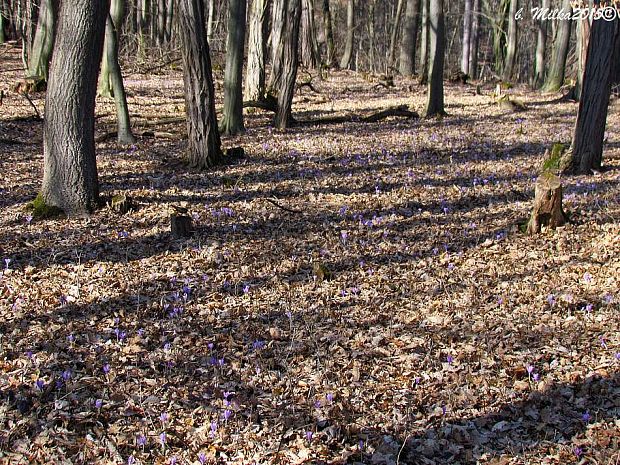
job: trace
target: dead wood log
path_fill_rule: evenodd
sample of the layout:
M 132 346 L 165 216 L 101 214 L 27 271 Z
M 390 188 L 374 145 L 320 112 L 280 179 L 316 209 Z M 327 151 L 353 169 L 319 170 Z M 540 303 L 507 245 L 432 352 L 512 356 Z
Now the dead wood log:
M 355 122 L 374 123 L 390 117 L 419 118 L 419 113 L 409 110 L 407 105 L 399 105 L 401 106 L 392 107 L 382 110 L 374 112 L 368 115 L 364 116 L 353 114 L 319 118 L 308 120 L 302 120 L 297 122 L 298 125 L 304 125 L 337 124 L 351 122 Z
M 277 112 L 277 100 L 273 95 L 269 95 L 263 99 L 257 100 L 247 101 L 243 102 L 243 108 L 258 108 L 266 111 Z
M 567 217 L 562 207 L 562 184 L 560 178 L 554 174 L 549 172 L 545 172 L 538 177 L 535 187 L 535 195 L 534 204 L 529 222 L 527 226 L 527 234 L 531 235 L 539 233 L 543 227 L 554 229 L 567 223 Z

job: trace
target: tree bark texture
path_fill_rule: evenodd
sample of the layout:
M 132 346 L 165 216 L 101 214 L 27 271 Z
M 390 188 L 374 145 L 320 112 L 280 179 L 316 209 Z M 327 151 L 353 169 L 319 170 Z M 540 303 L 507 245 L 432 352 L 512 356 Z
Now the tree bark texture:
M 470 73 L 469 69 L 470 59 L 471 34 L 472 30 L 472 0 L 465 0 L 464 3 L 463 26 L 462 44 L 461 63 L 461 71 L 468 76 Z
M 411 76 L 415 74 L 416 49 L 417 43 L 418 27 L 420 0 L 407 0 L 403 25 L 400 50 L 400 59 L 399 68 L 400 74 L 407 76 Z
M 184 86 L 188 135 L 188 159 L 190 166 L 202 169 L 214 166 L 222 162 L 223 158 L 215 108 L 214 88 L 209 46 L 206 37 L 203 0 L 179 0 L 177 6 L 184 70 Z
M 445 48 L 445 24 L 443 6 L 443 0 L 430 0 L 429 9 L 429 34 L 430 38 L 429 55 L 429 66 L 428 89 L 426 112 L 426 117 L 445 114 L 444 107 L 443 76 Z
M 533 88 L 538 89 L 543 85 L 545 73 L 545 59 L 547 39 L 547 21 L 541 19 L 536 23 L 537 33 L 537 42 L 535 56 L 534 76 L 533 77 L 532 84 Z M 542 6 L 543 10 L 550 7 L 550 0 L 542 0 Z
M 247 65 L 244 98 L 245 100 L 256 101 L 262 100 L 265 96 L 265 60 L 267 49 L 268 25 L 267 17 L 269 10 L 270 0 L 253 0 L 251 8 L 249 29 L 248 50 L 248 60 Z
M 553 51 L 550 66 L 543 89 L 548 92 L 556 91 L 560 89 L 564 82 L 567 56 L 569 49 L 572 24 L 572 20 L 560 20 L 555 41 L 553 45 Z M 562 7 L 563 11 L 568 11 L 572 12 L 571 0 L 562 0 Z
M 330 4 L 329 0 L 322 0 L 323 18 L 324 33 L 325 37 L 326 45 L 326 65 L 330 67 L 334 66 L 335 62 L 335 51 L 333 29 L 332 24 L 332 20 L 330 8 Z
M 104 50 L 99 79 L 99 83 L 98 94 L 104 97 L 114 97 L 114 90 L 112 72 L 115 66 L 113 60 L 118 54 L 113 50 L 114 46 L 112 42 L 119 37 L 114 38 L 109 36 L 107 26 L 106 31 L 104 45 Z M 114 25 L 121 25 L 124 19 L 125 9 L 125 0 L 111 0 L 110 5 L 110 13 Z
M 535 199 L 530 219 L 527 226 L 527 234 L 531 235 L 536 234 L 541 232 L 542 227 L 553 229 L 563 225 L 568 221 L 562 207 L 562 185 L 559 177 L 551 173 L 544 173 L 536 180 L 535 191 Z
M 273 0 L 272 13 L 271 36 L 271 73 L 268 85 L 268 93 L 275 96 L 279 94 L 281 86 L 281 80 L 284 66 L 283 57 L 284 52 L 282 47 L 284 39 L 287 20 L 286 16 L 287 10 L 288 0 Z
M 396 45 L 402 12 L 403 8 L 403 4 L 404 0 L 398 0 L 396 11 L 392 23 L 392 29 L 390 39 L 389 49 L 388 53 L 387 72 L 388 74 L 392 74 L 392 69 L 395 65 Z
M 510 81 L 514 78 L 517 51 L 518 31 L 518 24 L 516 18 L 516 14 L 518 10 L 518 0 L 510 0 L 510 4 L 508 18 L 508 29 L 507 34 L 506 55 L 503 70 L 503 81 Z
M 427 84 L 428 80 L 429 58 L 429 0 L 421 0 L 422 10 L 421 35 L 420 46 L 420 68 L 419 81 L 421 85 Z
M 55 32 L 55 20 L 58 4 L 56 0 L 42 0 L 40 6 L 38 19 L 32 49 L 29 55 L 28 71 L 27 72 L 28 77 L 36 77 L 48 81 L 49 61 L 52 55 Z
M 286 19 L 285 27 L 280 46 L 282 50 L 282 69 L 281 88 L 278 94 L 278 106 L 275 117 L 274 124 L 276 128 L 283 129 L 287 128 L 292 122 L 291 110 L 298 65 L 298 55 L 299 33 L 301 14 L 301 0 L 287 0 Z
M 347 13 L 346 36 L 345 49 L 340 64 L 340 68 L 345 69 L 350 69 L 353 63 L 352 57 L 353 57 L 354 38 L 355 22 L 355 7 L 354 0 L 347 0 Z
M 221 128 L 222 133 L 228 135 L 234 135 L 244 132 L 243 115 L 243 105 L 242 82 L 245 36 L 246 14 L 246 0 L 229 0 L 229 9 L 228 30 L 226 64 L 224 80 L 224 104 Z
M 306 68 L 315 69 L 320 65 L 321 61 L 314 18 L 314 0 L 302 0 L 302 6 L 301 27 L 300 31 L 301 37 L 301 61 Z
M 600 170 L 602 163 L 603 142 L 611 88 L 611 73 L 614 59 L 618 59 L 618 52 L 615 48 L 618 31 L 618 20 L 608 21 L 601 19 L 596 19 L 592 24 L 583 79 L 583 86 L 572 144 L 570 151 L 571 155 L 570 164 L 565 171 L 577 174 L 591 174 L 592 170 Z
M 478 57 L 480 25 L 480 0 L 474 0 L 472 8 L 472 24 L 470 37 L 469 58 L 469 76 L 473 79 L 477 78 L 478 72 Z
M 95 152 L 94 129 L 94 116 L 97 76 L 102 58 L 105 23 L 109 8 L 109 1 L 99 0 L 75 0 L 62 3 L 58 18 L 58 28 L 46 97 L 46 106 L 44 128 L 44 170 L 41 195 L 46 205 L 60 208 L 69 215 L 78 214 L 91 211 L 97 204 L 99 192 Z

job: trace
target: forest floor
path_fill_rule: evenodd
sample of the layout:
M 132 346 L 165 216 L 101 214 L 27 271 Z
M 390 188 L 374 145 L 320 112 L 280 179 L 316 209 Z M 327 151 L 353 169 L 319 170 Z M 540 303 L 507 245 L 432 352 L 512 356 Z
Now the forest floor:
M 190 171 L 183 164 L 185 124 L 180 121 L 184 105 L 181 73 L 172 68 L 159 75 L 128 74 L 129 105 L 139 142 L 123 149 L 113 139 L 96 144 L 102 195 L 128 194 L 136 208 L 123 216 L 106 207 L 85 218 L 34 220 L 25 208 L 37 193 L 42 176 L 42 123 L 19 119 L 34 114 L 29 102 L 9 89 L 21 77 L 17 50 L 0 48 L 0 89 L 6 93 L 0 111 L 0 374 L 0 464 L 61 463 L 392 464 L 620 464 L 620 115 L 615 101 L 610 107 L 603 173 L 563 178 L 570 225 L 529 238 L 520 231 L 532 205 L 533 184 L 546 148 L 556 141 L 569 143 L 578 105 L 520 88 L 507 91 L 527 103 L 527 111 L 515 113 L 493 104 L 491 83 L 476 96 L 475 86 L 446 85 L 446 117 L 440 120 L 391 118 L 380 122 L 301 126 L 280 133 L 269 127 L 270 115 L 260 111 L 247 114 L 245 135 L 222 140 L 225 147 L 242 146 L 247 156 L 237 164 L 205 172 Z M 404 103 L 422 113 L 427 92 L 413 81 L 397 79 L 395 88 L 382 88 L 354 73 L 338 72 L 295 93 L 294 115 L 300 119 L 355 112 L 360 114 Z M 177 240 L 170 235 L 170 206 L 187 207 L 198 229 L 190 239 Z M 114 102 L 99 98 L 97 135 L 114 130 Z M 44 94 L 34 94 L 32 100 L 42 114 Z

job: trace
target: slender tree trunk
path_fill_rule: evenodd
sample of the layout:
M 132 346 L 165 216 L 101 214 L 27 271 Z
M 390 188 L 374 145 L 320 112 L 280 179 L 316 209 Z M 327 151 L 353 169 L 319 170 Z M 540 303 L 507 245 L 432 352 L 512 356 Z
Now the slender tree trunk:
M 110 78 L 114 92 L 115 103 L 117 112 L 117 140 L 119 144 L 123 145 L 135 143 L 135 139 L 132 133 L 126 96 L 121 70 L 118 58 L 118 29 L 116 26 L 111 14 L 107 18 L 106 24 L 105 41 L 107 45 L 105 49 L 107 56 L 104 60 L 108 62 L 110 69 Z
M 166 0 L 166 16 L 165 35 L 165 39 L 166 43 L 170 43 L 172 38 L 172 34 L 174 14 L 174 0 Z
M 158 0 L 157 3 L 157 22 L 156 20 L 157 27 L 156 44 L 160 47 L 164 44 L 165 40 L 166 22 L 166 0 Z
M 348 69 L 352 66 L 352 61 L 354 42 L 355 14 L 354 4 L 354 0 L 347 0 L 347 14 L 346 37 L 345 50 L 340 63 L 340 68 L 344 69 Z
M 569 49 L 572 21 L 569 19 L 559 21 L 556 38 L 554 43 L 550 67 L 543 89 L 544 91 L 551 92 L 559 90 L 564 83 L 566 63 Z M 571 0 L 562 0 L 562 7 L 563 11 L 572 12 Z
M 335 66 L 335 51 L 333 30 L 332 23 L 332 19 L 330 9 L 330 5 L 329 0 L 322 0 L 323 18 L 324 32 L 326 44 L 326 51 L 327 55 L 326 64 L 329 68 Z
M 607 21 L 599 18 L 592 23 L 583 80 L 583 87 L 570 154 L 571 154 L 570 164 L 566 167 L 566 171 L 577 174 L 591 174 L 593 170 L 600 170 L 602 163 L 602 155 L 606 122 L 611 86 L 611 73 L 614 59 L 618 57 L 616 38 L 618 33 L 618 19 Z
M 5 22 L 6 22 L 5 18 L 6 13 L 4 1 L 0 0 L 0 44 L 2 44 L 6 41 L 5 28 Z
M 535 58 L 534 77 L 533 76 L 532 86 L 536 89 L 540 88 L 544 82 L 545 68 L 545 59 L 547 36 L 547 21 L 541 19 L 536 23 L 537 31 L 537 42 Z M 542 10 L 550 8 L 550 0 L 542 0 Z
M 369 62 L 369 66 L 370 72 L 374 73 L 376 70 L 376 57 L 375 52 L 376 48 L 375 21 L 375 12 L 376 0 L 369 0 L 368 9 L 368 27 L 369 45 L 368 50 Z
M 510 5 L 510 0 L 499 0 L 499 8 L 488 11 L 488 4 L 486 13 L 490 16 L 491 14 L 495 13 L 494 20 L 492 25 L 493 31 L 493 53 L 494 69 L 497 74 L 502 74 L 505 66 L 505 53 L 506 33 L 505 28 L 507 12 Z
M 223 158 L 215 108 L 215 96 L 209 47 L 206 37 L 203 0 L 179 0 L 177 6 L 177 15 L 179 23 L 179 31 L 182 44 L 182 52 L 184 68 L 184 82 L 188 136 L 188 159 L 190 166 L 202 169 L 211 167 L 222 162 Z
M 117 56 L 117 52 L 113 51 L 114 46 L 111 42 L 115 39 L 108 35 L 108 28 L 106 27 L 103 58 L 99 80 L 98 92 L 100 96 L 107 97 L 113 97 L 115 89 L 114 90 L 112 75 L 112 71 L 115 66 L 113 57 Z M 121 25 L 123 21 L 125 12 L 125 0 L 111 0 L 110 5 L 110 12 L 112 19 L 114 25 Z
M 428 81 L 429 59 L 429 0 L 421 0 L 422 8 L 422 24 L 421 29 L 420 52 L 420 68 L 419 81 L 421 85 L 425 85 Z
M 29 61 L 27 75 L 31 77 L 36 77 L 47 81 L 49 66 L 49 62 L 53 50 L 53 46 L 55 31 L 55 19 L 57 7 L 57 3 L 52 0 L 42 0 L 40 6 L 37 25 L 34 38 L 32 50 L 29 56 Z
M 146 6 L 145 4 L 146 0 L 137 0 L 136 9 L 136 18 L 137 40 L 137 55 L 139 60 L 143 59 L 144 55 L 144 50 L 145 46 L 144 41 L 144 34 L 146 27 Z
M 503 81 L 510 81 L 513 79 L 515 72 L 516 56 L 517 52 L 518 26 L 516 18 L 516 14 L 518 10 L 518 0 L 510 0 L 510 5 L 508 17 L 507 48 L 506 46 L 506 57 L 503 69 Z
M 317 38 L 316 29 L 314 18 L 314 0 L 302 0 L 302 5 L 301 28 L 300 32 L 301 36 L 301 57 L 303 65 L 307 68 L 315 69 L 320 65 L 321 60 Z
M 474 0 L 472 11 L 472 22 L 470 38 L 469 55 L 469 76 L 473 79 L 477 78 L 478 59 L 479 39 L 480 4 L 480 0 Z
M 251 9 L 248 44 L 248 59 L 246 75 L 244 99 L 258 101 L 264 99 L 265 95 L 265 60 L 267 48 L 268 26 L 267 16 L 269 11 L 270 0 L 253 0 Z
M 58 17 L 58 28 L 46 97 L 44 132 L 44 170 L 41 196 L 46 205 L 59 208 L 70 215 L 92 211 L 97 204 L 99 194 L 94 137 L 96 86 L 103 48 L 105 22 L 109 9 L 109 0 L 73 0 L 63 2 Z
M 212 40 L 214 29 L 215 7 L 215 0 L 208 0 L 208 9 L 207 32 L 207 39 L 210 44 Z
M 429 9 L 429 34 L 430 38 L 429 55 L 429 67 L 428 94 L 426 110 L 426 117 L 445 114 L 444 107 L 443 76 L 445 48 L 445 28 L 443 4 L 443 0 L 430 0 Z
M 387 70 L 388 74 L 391 74 L 391 69 L 393 69 L 395 64 L 396 47 L 396 43 L 402 14 L 403 6 L 403 0 L 398 0 L 398 1 L 392 28 L 389 47 L 388 56 Z
M 224 86 L 225 90 L 223 115 L 221 125 L 221 132 L 226 135 L 235 135 L 245 131 L 243 120 L 243 104 L 242 85 L 246 16 L 246 0 L 229 0 L 229 10 L 226 64 L 224 80 Z
M 298 65 L 298 55 L 299 33 L 301 14 L 301 0 L 287 0 L 286 20 L 284 33 L 281 38 L 280 46 L 283 52 L 283 62 L 281 83 L 282 87 L 278 95 L 278 106 L 274 122 L 274 126 L 279 129 L 285 129 L 292 123 L 292 103 L 295 83 Z
M 577 23 L 576 53 L 578 58 L 578 66 L 575 86 L 574 91 L 574 97 L 578 102 L 581 98 L 581 94 L 583 83 L 583 76 L 587 55 L 587 54 L 591 25 L 588 16 Z M 593 3 L 591 0 L 590 3 L 589 8 L 593 8 Z M 620 63 L 620 60 L 615 60 L 616 63 Z
M 472 0 L 465 0 L 464 3 L 463 28 L 462 42 L 461 71 L 468 76 L 470 73 L 469 67 L 470 61 L 471 34 L 472 30 Z
M 415 74 L 416 49 L 417 43 L 418 25 L 420 0 L 407 0 L 403 26 L 403 31 L 401 40 L 400 55 L 400 73 L 405 76 L 411 76 Z

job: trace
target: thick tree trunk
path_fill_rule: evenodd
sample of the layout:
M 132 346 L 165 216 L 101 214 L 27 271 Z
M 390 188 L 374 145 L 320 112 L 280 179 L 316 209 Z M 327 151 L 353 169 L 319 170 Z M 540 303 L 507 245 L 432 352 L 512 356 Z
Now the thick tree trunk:
M 396 43 L 398 35 L 402 13 L 403 7 L 403 0 L 398 0 L 397 7 L 394 17 L 393 22 L 391 34 L 388 54 L 387 73 L 391 74 L 395 64 L 396 47 Z
M 294 89 L 298 65 L 298 55 L 299 33 L 301 14 L 301 0 L 287 0 L 286 20 L 286 24 L 283 36 L 282 35 L 280 46 L 283 52 L 282 56 L 283 60 L 281 85 L 282 86 L 278 94 L 278 106 L 274 122 L 274 126 L 279 129 L 285 129 L 291 124 L 292 120 L 291 112 Z
M 514 78 L 517 50 L 518 26 L 516 16 L 518 9 L 518 0 L 510 0 L 510 4 L 508 18 L 508 28 L 507 37 L 506 56 L 503 69 L 503 81 L 510 81 Z
M 478 66 L 479 33 L 480 15 L 480 0 L 474 0 L 472 11 L 472 24 L 470 37 L 469 58 L 469 74 L 472 79 L 476 79 L 478 74 L 477 70 Z
M 99 190 L 96 164 L 94 134 L 96 85 L 103 49 L 105 21 L 109 10 L 109 1 L 99 0 L 73 0 L 63 2 L 58 17 L 58 28 L 46 97 L 46 107 L 44 127 L 44 170 L 41 196 L 46 205 L 59 208 L 70 215 L 88 212 L 95 208 L 98 200 Z
M 226 64 L 224 80 L 224 105 L 221 126 L 221 132 L 226 135 L 235 135 L 244 131 L 243 116 L 243 106 L 242 83 L 245 34 L 246 12 L 246 0 L 229 0 L 229 9 L 228 30 Z
M 401 40 L 400 55 L 400 73 L 405 76 L 411 76 L 415 74 L 416 51 L 418 30 L 418 22 L 419 16 L 420 0 L 407 0 L 403 25 L 403 31 Z
M 335 64 L 335 51 L 333 30 L 332 23 L 332 19 L 330 9 L 330 5 L 329 0 L 322 0 L 323 18 L 324 33 L 325 37 L 326 45 L 326 65 L 329 67 L 333 67 Z
M 461 70 L 465 75 L 470 75 L 469 67 L 470 61 L 471 34 L 472 30 L 472 0 L 465 0 L 464 3 L 463 28 L 461 58 Z
M 564 83 L 566 63 L 569 48 L 572 23 L 572 19 L 559 20 L 559 23 L 556 38 L 554 43 L 550 67 L 543 89 L 545 91 L 550 92 L 559 90 Z M 571 0 L 562 0 L 562 10 L 572 12 Z
M 267 16 L 269 9 L 270 0 L 253 0 L 251 10 L 249 30 L 248 49 L 248 60 L 246 72 L 244 99 L 252 101 L 261 101 L 265 96 L 265 60 L 267 48 L 268 26 Z
M 114 95 L 117 114 L 117 142 L 122 145 L 135 143 L 135 139 L 132 133 L 131 128 L 126 96 L 121 70 L 118 58 L 118 29 L 110 14 L 107 19 L 106 24 L 105 39 L 106 45 L 106 55 L 105 60 L 109 63 L 110 69 L 110 78 L 114 91 Z
M 40 6 L 38 20 L 31 52 L 29 55 L 27 77 L 35 77 L 47 81 L 48 77 L 49 63 L 53 49 L 54 36 L 55 32 L 55 19 L 57 8 L 57 2 L 52 0 L 42 0 Z
M 420 68 L 419 81 L 421 85 L 425 85 L 428 81 L 429 59 L 429 2 L 431 0 L 421 0 L 422 8 L 421 38 L 420 43 Z
M 429 34 L 430 38 L 429 59 L 428 98 L 427 97 L 426 117 L 445 114 L 444 107 L 443 77 L 444 65 L 445 43 L 445 28 L 443 4 L 443 0 L 430 0 L 429 9 Z
M 284 38 L 287 21 L 286 17 L 288 0 L 273 0 L 272 13 L 271 38 L 271 65 L 272 69 L 268 85 L 268 93 L 275 96 L 279 94 L 281 87 L 281 80 L 284 66 L 283 59 L 284 52 L 282 46 Z
M 349 69 L 353 63 L 352 59 L 353 55 L 354 40 L 355 18 L 354 0 L 347 0 L 347 14 L 346 37 L 345 50 L 340 63 L 340 68 L 345 69 Z
M 301 37 L 301 59 L 303 64 L 306 68 L 315 69 L 320 65 L 321 60 L 317 38 L 316 29 L 314 18 L 314 0 L 302 0 L 302 6 L 301 27 L 300 31 Z
M 545 68 L 545 58 L 547 38 L 547 20 L 539 19 L 536 25 L 537 29 L 537 43 L 535 55 L 535 61 L 534 74 L 532 82 L 533 88 L 537 89 L 541 87 L 544 82 Z M 542 0 L 542 6 L 543 10 L 550 8 L 550 0 Z
M 214 166 L 222 162 L 223 158 L 215 108 L 215 96 L 209 47 L 206 37 L 203 0 L 178 0 L 177 9 L 184 67 L 184 83 L 188 136 L 188 159 L 190 166 L 202 169 Z
M 602 155 L 605 129 L 611 86 L 611 73 L 613 62 L 618 56 L 618 52 L 615 48 L 618 31 L 618 20 L 610 21 L 598 19 L 592 23 L 583 80 L 583 86 L 572 144 L 570 151 L 571 157 L 569 166 L 565 167 L 565 171 L 578 174 L 591 174 L 592 170 L 600 170 L 602 163 Z

